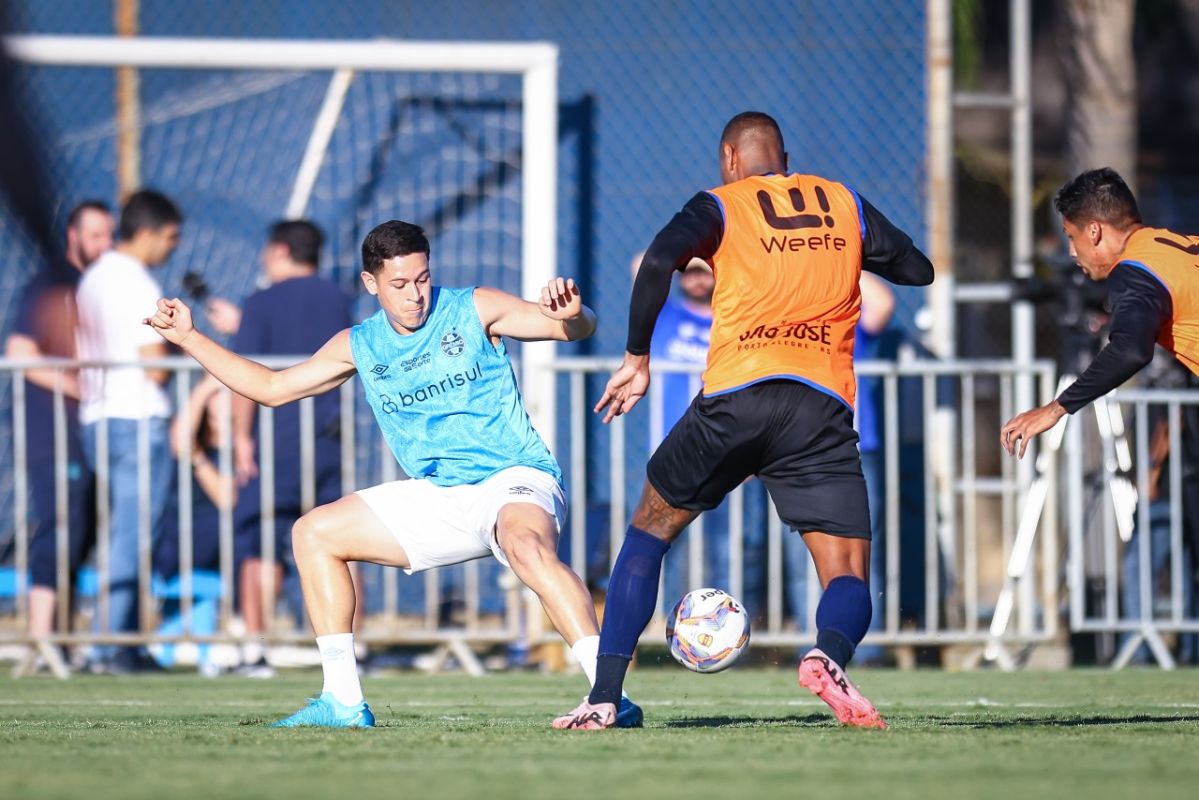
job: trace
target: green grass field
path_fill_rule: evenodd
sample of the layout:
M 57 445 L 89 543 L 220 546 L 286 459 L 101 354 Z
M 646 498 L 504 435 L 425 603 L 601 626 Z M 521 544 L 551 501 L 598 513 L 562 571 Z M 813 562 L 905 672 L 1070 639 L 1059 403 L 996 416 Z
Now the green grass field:
M 648 712 L 645 730 L 572 733 L 548 730 L 549 718 L 572 707 L 584 692 L 581 677 L 497 675 L 485 677 L 402 675 L 363 682 L 381 728 L 365 731 L 270 730 L 263 723 L 294 710 L 320 685 L 318 672 L 298 672 L 270 681 L 175 675 L 151 678 L 0 679 L 0 796 L 116 798 L 245 797 L 541 798 L 625 796 L 659 798 L 861 797 L 892 798 L 1131 797 L 1199 797 L 1199 673 L 1079 671 L 1017 674 L 860 671 L 853 676 L 892 724 L 887 732 L 840 730 L 820 703 L 795 686 L 791 671 L 736 670 L 708 677 L 664 668 L 635 670 L 628 686 Z

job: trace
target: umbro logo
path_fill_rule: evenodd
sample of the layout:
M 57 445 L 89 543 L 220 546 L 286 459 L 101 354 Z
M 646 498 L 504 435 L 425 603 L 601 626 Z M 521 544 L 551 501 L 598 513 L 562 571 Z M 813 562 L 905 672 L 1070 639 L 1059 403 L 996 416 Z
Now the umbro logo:
M 513 495 L 524 496 L 533 495 L 533 490 L 526 486 L 520 485 L 509 487 L 509 494 Z
M 389 366 L 384 364 L 377 364 L 371 369 L 371 373 L 377 376 L 383 375 L 389 368 Z

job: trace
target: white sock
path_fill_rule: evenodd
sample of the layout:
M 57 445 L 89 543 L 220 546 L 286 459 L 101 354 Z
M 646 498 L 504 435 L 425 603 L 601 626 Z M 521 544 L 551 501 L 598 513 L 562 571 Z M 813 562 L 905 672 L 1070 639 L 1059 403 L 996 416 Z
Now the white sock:
M 324 678 L 323 692 L 330 692 L 340 704 L 354 706 L 364 701 L 358 673 L 352 632 L 315 637 L 320 654 Z
M 600 637 L 596 635 L 582 637 L 571 646 L 571 651 L 583 670 L 591 686 L 595 686 L 598 652 Z

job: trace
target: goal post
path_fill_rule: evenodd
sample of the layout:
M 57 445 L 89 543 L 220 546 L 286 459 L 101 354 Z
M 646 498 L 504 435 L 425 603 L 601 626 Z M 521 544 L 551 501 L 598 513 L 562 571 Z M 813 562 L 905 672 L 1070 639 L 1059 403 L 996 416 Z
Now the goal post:
M 541 289 L 557 272 L 557 174 L 558 46 L 548 42 L 446 42 L 382 40 L 296 40 L 20 35 L 4 38 L 7 51 L 16 61 L 38 66 L 184 69 L 329 71 L 332 76 L 326 100 L 312 130 L 303 159 L 298 166 L 287 208 L 279 208 L 279 214 L 305 207 L 352 75 L 356 72 L 478 73 L 520 75 L 522 90 L 520 225 L 521 236 L 520 281 L 522 297 L 536 299 Z M 553 342 L 523 344 L 520 363 L 522 392 L 532 421 L 551 449 L 556 450 L 555 380 L 545 367 L 555 356 Z

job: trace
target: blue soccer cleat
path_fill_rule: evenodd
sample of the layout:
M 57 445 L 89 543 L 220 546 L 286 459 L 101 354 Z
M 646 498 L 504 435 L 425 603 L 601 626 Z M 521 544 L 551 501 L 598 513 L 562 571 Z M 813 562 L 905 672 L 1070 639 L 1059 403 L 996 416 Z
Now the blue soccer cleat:
M 311 698 L 307 706 L 289 717 L 273 722 L 270 727 L 281 728 L 310 727 L 343 728 L 369 728 L 375 726 L 375 718 L 365 701 L 353 706 L 344 705 L 337 701 L 331 692 L 326 692 L 315 698 Z
M 642 709 L 634 703 L 626 696 L 622 696 L 620 701 L 616 718 L 615 726 L 619 728 L 637 728 L 642 727 L 644 715 Z

